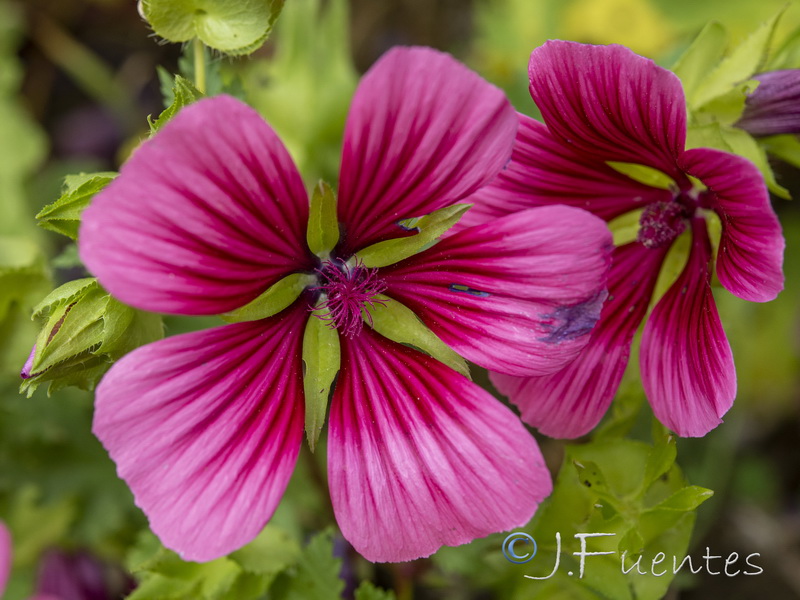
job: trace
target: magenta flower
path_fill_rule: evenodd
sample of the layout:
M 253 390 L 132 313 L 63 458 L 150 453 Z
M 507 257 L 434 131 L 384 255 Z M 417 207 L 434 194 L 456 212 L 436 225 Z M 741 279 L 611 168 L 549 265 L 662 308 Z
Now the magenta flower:
M 10 532 L 3 521 L 0 521 L 0 598 L 2 598 L 4 592 L 9 578 L 12 564 L 12 541 Z
M 543 377 L 492 376 L 496 386 L 521 408 L 523 419 L 549 435 L 574 438 L 591 430 L 605 413 L 619 385 L 628 360 L 633 336 L 646 316 L 666 254 L 681 235 L 691 236 L 689 259 L 678 278 L 655 305 L 644 327 L 639 358 L 644 389 L 657 419 L 681 436 L 701 436 L 719 424 L 735 398 L 736 381 L 732 354 L 718 316 L 710 284 L 713 261 L 719 281 L 728 291 L 747 300 L 761 302 L 773 299 L 783 287 L 782 261 L 784 242 L 761 175 L 748 160 L 709 148 L 685 149 L 686 109 L 682 86 L 675 75 L 621 46 L 594 46 L 552 40 L 532 53 L 529 70 L 531 95 L 542 113 L 545 125 L 520 115 L 521 125 L 512 162 L 493 184 L 475 195 L 476 206 L 465 217 L 470 224 L 497 218 L 531 207 L 561 203 L 585 209 L 609 221 L 631 211 L 641 210 L 637 240 L 616 248 L 613 256 L 608 299 L 583 355 L 559 372 Z M 632 163 L 660 171 L 673 180 L 669 189 L 650 187 L 616 171 L 607 162 Z M 715 261 L 706 221 L 713 210 L 723 224 L 718 253 Z
M 340 331 L 341 365 L 329 412 L 328 479 L 335 516 L 346 539 L 372 561 L 402 561 L 428 555 L 444 544 L 455 545 L 527 522 L 552 485 L 537 445 L 513 413 L 464 376 L 427 355 L 378 335 L 360 316 L 365 306 L 398 301 L 415 311 L 429 328 L 465 358 L 498 371 L 519 375 L 548 373 L 573 358 L 586 342 L 604 293 L 610 237 L 601 219 L 569 207 L 536 208 L 463 231 L 410 258 L 384 268 L 367 269 L 354 253 L 376 242 L 412 235 L 400 222 L 454 204 L 489 182 L 509 160 L 518 119 L 502 93 L 448 56 L 426 48 L 390 51 L 364 76 L 353 100 L 345 130 L 338 199 L 339 242 L 329 257 L 312 255 L 305 240 L 310 204 L 301 178 L 280 140 L 254 110 L 227 96 L 203 100 L 185 109 L 139 149 L 85 213 L 80 234 L 80 255 L 104 287 L 123 301 L 145 310 L 192 315 L 219 314 L 244 306 L 287 275 L 305 273 L 311 282 L 290 306 L 275 316 L 173 337 L 139 348 L 114 365 L 97 389 L 94 428 L 164 544 L 191 560 L 209 560 L 251 541 L 271 517 L 291 475 L 302 440 L 304 410 L 301 340 L 313 306 L 323 303 L 321 318 Z

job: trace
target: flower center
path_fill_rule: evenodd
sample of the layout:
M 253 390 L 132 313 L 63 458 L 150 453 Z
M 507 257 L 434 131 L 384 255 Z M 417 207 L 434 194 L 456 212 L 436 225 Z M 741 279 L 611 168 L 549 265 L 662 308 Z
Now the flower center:
M 644 209 L 639 222 L 640 227 L 637 236 L 637 241 L 648 248 L 659 248 L 671 242 L 685 230 L 690 211 L 683 203 L 679 201 L 657 202 L 647 205 Z
M 354 266 L 337 260 L 329 260 L 322 263 L 321 268 L 317 270 L 318 276 L 318 285 L 312 289 L 321 292 L 320 300 L 315 307 L 321 311 L 314 315 L 338 330 L 341 334 L 351 338 L 359 334 L 363 326 L 362 312 L 365 306 L 385 305 L 385 301 L 374 297 L 386 290 L 386 284 L 378 275 L 378 268 L 366 268 L 357 260 Z M 371 323 L 371 315 L 366 311 L 366 318 Z

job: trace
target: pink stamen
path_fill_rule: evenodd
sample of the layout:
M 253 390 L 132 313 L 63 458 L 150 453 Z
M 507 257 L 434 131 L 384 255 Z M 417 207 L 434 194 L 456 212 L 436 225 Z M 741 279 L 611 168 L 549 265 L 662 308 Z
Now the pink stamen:
M 354 266 L 326 260 L 318 270 L 320 281 L 318 286 L 312 289 L 321 291 L 325 298 L 316 308 L 328 311 L 323 314 L 314 315 L 328 323 L 330 327 L 338 329 L 342 335 L 353 338 L 360 332 L 363 326 L 362 309 L 366 307 L 373 308 L 377 305 L 385 306 L 385 301 L 374 297 L 386 290 L 386 283 L 379 278 L 377 268 L 367 268 L 358 260 Z M 371 314 L 367 310 L 366 317 L 371 327 L 373 324 Z

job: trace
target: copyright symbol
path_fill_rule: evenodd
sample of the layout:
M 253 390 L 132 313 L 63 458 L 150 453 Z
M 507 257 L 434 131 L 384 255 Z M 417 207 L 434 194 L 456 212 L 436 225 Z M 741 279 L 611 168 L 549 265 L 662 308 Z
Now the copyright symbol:
M 532 536 L 523 532 L 516 532 L 508 535 L 505 539 L 502 546 L 502 551 L 506 559 L 510 562 L 517 564 L 523 564 L 532 560 L 537 552 L 537 546 L 536 542 Z M 521 541 L 526 544 L 529 543 L 532 545 L 532 552 L 526 552 L 522 554 L 518 554 L 515 548 L 515 544 Z

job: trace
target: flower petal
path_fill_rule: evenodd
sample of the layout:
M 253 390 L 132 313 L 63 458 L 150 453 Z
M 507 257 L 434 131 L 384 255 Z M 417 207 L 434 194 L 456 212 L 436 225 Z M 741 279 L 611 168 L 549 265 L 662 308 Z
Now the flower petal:
M 584 211 L 566 206 L 549 206 L 531 209 L 461 231 L 441 241 L 432 248 L 380 272 L 388 286 L 386 294 L 408 306 L 445 342 L 465 358 L 488 369 L 514 375 L 543 375 L 557 370 L 575 357 L 589 339 L 588 334 L 599 316 L 610 262 L 611 236 L 604 222 Z
M 382 239 L 400 236 L 404 231 L 396 224 L 398 220 L 421 216 L 457 202 L 491 180 L 509 160 L 517 127 L 515 113 L 502 92 L 448 55 L 428 48 L 395 48 L 384 55 L 362 79 L 352 103 L 345 130 L 339 190 L 339 217 L 345 228 L 347 250 L 355 251 Z
M 114 181 L 96 197 L 85 212 L 79 238 L 81 259 L 109 292 L 127 304 L 150 311 L 184 314 L 212 314 L 225 312 L 246 304 L 283 276 L 295 270 L 312 268 L 305 240 L 308 211 L 308 201 L 302 181 L 285 148 L 269 126 L 253 109 L 230 97 L 221 96 L 200 101 L 185 108 L 133 154 Z
M 300 348 L 307 311 L 300 307 L 270 319 L 231 325 L 173 337 L 139 348 L 115 364 L 98 387 L 93 429 L 117 464 L 119 476 L 127 482 L 160 540 L 187 560 L 206 561 L 231 552 L 254 538 L 273 514 L 295 465 L 303 430 L 303 401 Z
M 692 219 L 693 242 L 690 256 L 684 271 L 654 308 L 645 326 L 641 342 L 640 359 L 642 383 L 655 415 L 663 424 L 679 435 L 686 437 L 701 437 L 722 422 L 721 418 L 731 406 L 736 394 L 736 378 L 732 353 L 719 318 L 710 285 L 712 252 L 704 219 Z
M 647 310 L 667 248 L 647 249 L 637 242 L 615 248 L 609 280 L 609 296 L 602 309 L 601 317 L 591 334 L 590 341 L 578 357 L 559 372 L 544 377 L 516 377 L 494 373 L 490 374 L 494 386 L 520 408 L 522 420 L 549 436 L 559 438 L 573 438 L 581 436 L 593 429 L 604 415 L 616 393 L 628 362 L 632 339 Z
M 483 187 L 465 201 L 475 204 L 458 223 L 459 227 L 480 224 L 530 207 L 557 204 L 564 204 L 584 209 L 608 221 L 624 213 L 641 208 L 648 203 L 672 200 L 670 191 L 644 185 L 611 168 L 604 162 L 576 152 L 558 137 L 553 135 L 544 124 L 519 113 L 520 124 L 511 162 L 491 183 Z
M 552 489 L 551 479 L 535 441 L 512 412 L 472 382 L 433 359 L 365 329 L 364 335 L 342 343 L 342 372 L 332 401 L 328 447 L 328 471 L 333 508 L 343 534 L 359 553 L 370 561 L 406 561 L 430 555 L 443 545 L 459 545 L 494 532 L 510 529 L 525 524 Z
M 529 66 L 530 92 L 547 125 L 552 132 L 578 151 L 601 160 L 637 163 L 658 169 L 676 179 L 681 177 L 675 162 L 676 157 L 684 150 L 686 130 L 686 103 L 679 78 L 671 72 L 619 45 L 599 46 L 562 41 L 549 41 L 532 52 Z
M 12 540 L 10 532 L 4 522 L 0 520 L 0 599 L 2 597 L 10 575 L 12 560 Z
M 716 264 L 717 272 L 721 284 L 734 295 L 749 301 L 762 302 L 774 299 L 783 288 L 784 278 L 782 268 L 785 245 L 779 221 L 770 204 L 769 195 L 762 176 L 754 164 L 741 157 L 713 149 L 699 148 L 686 151 L 680 158 L 680 164 L 691 175 L 701 180 L 714 194 L 711 207 L 719 214 L 722 224 L 722 236 Z

